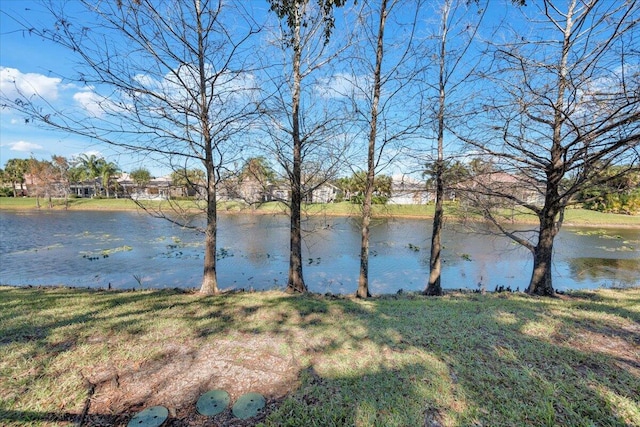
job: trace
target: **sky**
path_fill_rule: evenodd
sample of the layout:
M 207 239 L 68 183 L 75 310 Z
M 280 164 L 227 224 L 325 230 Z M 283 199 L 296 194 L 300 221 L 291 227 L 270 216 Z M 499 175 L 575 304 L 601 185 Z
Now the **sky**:
M 58 81 L 49 77 L 50 71 L 65 63 L 65 52 L 47 45 L 36 38 L 26 36 L 18 29 L 18 25 L 9 17 L 27 12 L 31 8 L 36 16 L 37 6 L 28 1 L 8 0 L 0 3 L 0 89 L 6 91 L 14 77 L 26 77 L 39 93 L 46 93 L 48 97 L 54 98 L 61 97 Z M 87 149 L 85 142 L 46 130 L 39 129 L 31 123 L 26 123 L 24 118 L 3 107 L 0 111 L 0 164 L 4 165 L 10 158 L 28 158 L 32 156 L 39 159 L 49 158 L 54 154 L 69 156 L 82 153 Z
M 0 90 L 10 98 L 16 83 L 23 93 L 37 92 L 53 105 L 79 108 L 91 114 L 93 95 L 91 88 L 61 80 L 58 76 L 73 74 L 74 57 L 69 51 L 37 37 L 26 34 L 14 18 L 23 19 L 46 28 L 49 15 L 37 1 L 27 0 L 0 0 Z M 128 172 L 144 164 L 156 177 L 170 172 L 167 168 L 152 164 L 149 159 L 118 151 L 114 147 L 97 143 L 85 138 L 48 129 L 42 129 L 19 114 L 6 108 L 0 108 L 0 168 L 11 158 L 25 158 L 50 159 L 52 155 L 61 155 L 70 159 L 82 154 L 95 154 L 115 163 L 124 171 Z M 517 9 L 510 5 L 510 0 L 496 0 L 491 2 L 488 17 L 489 23 L 503 20 L 506 12 L 512 12 Z M 242 4 L 259 13 L 267 13 L 267 0 L 248 0 Z M 326 82 L 323 91 L 317 92 L 320 98 L 325 97 L 330 89 L 342 88 L 341 82 L 334 77 L 334 81 Z M 536 12 L 535 6 L 528 6 L 526 11 Z M 426 0 L 427 7 L 433 7 L 433 0 Z M 510 18 L 509 25 L 517 25 L 517 20 Z M 387 55 L 392 58 L 394 49 L 389 49 Z M 74 1 L 68 1 L 67 5 L 74 7 Z M 537 3 L 533 0 L 527 3 Z
M 12 17 L 25 16 L 33 22 L 46 22 L 47 16 L 36 2 L 19 0 L 5 0 L 0 3 L 0 86 L 3 92 L 11 91 L 14 80 L 19 81 L 23 90 L 36 91 L 49 100 L 67 102 L 71 102 L 75 99 L 81 99 L 82 88 L 62 84 L 56 73 L 67 73 L 72 62 L 68 51 L 53 44 L 25 34 Z M 103 156 L 119 164 L 124 168 L 127 162 L 124 158 L 108 148 L 94 144 L 82 138 L 38 127 L 34 123 L 26 121 L 24 117 L 5 108 L 0 110 L 0 167 L 4 166 L 7 160 L 14 158 L 25 158 L 50 159 L 52 155 L 61 155 L 71 159 L 83 153 Z
M 92 91 L 77 84 L 68 84 L 57 76 L 73 75 L 72 65 L 76 59 L 66 50 L 52 43 L 26 33 L 15 18 L 46 27 L 50 19 L 49 15 L 37 1 L 25 0 L 2 0 L 0 4 L 0 88 L 5 95 L 12 93 L 15 81 L 23 93 L 36 92 L 53 104 L 58 105 L 78 106 L 91 113 Z M 124 171 L 130 171 L 138 167 L 143 163 L 154 175 L 161 175 L 169 172 L 167 168 L 156 166 L 147 159 L 135 156 L 130 153 L 122 153 L 107 145 L 99 144 L 88 139 L 75 135 L 42 128 L 33 122 L 26 121 L 24 116 L 5 108 L 0 110 L 0 167 L 3 167 L 7 160 L 14 158 L 25 158 L 50 159 L 52 155 L 60 155 L 71 159 L 83 153 L 103 156 L 108 160 L 116 163 Z M 255 10 L 266 10 L 267 0 L 254 0 L 246 3 Z M 338 83 L 334 82 L 326 87 L 334 87 Z M 73 7 L 73 1 L 66 4 Z M 389 51 L 388 56 L 394 53 Z

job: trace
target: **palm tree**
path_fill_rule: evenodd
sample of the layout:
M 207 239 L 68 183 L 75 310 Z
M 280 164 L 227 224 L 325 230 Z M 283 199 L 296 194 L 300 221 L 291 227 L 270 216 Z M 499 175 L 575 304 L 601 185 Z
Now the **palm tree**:
M 106 162 L 102 157 L 98 157 L 94 154 L 88 155 L 85 152 L 78 157 L 77 162 L 78 166 L 80 166 L 83 171 L 84 177 L 89 180 L 93 180 L 94 186 L 94 195 L 98 195 L 97 183 L 96 179 L 101 175 L 101 165 Z
M 100 176 L 102 177 L 102 183 L 104 188 L 106 192 L 106 197 L 108 198 L 110 197 L 109 190 L 110 182 L 111 178 L 120 172 L 119 168 L 116 164 L 112 162 L 108 162 L 103 159 L 99 159 L 101 160 L 99 167 Z
M 25 159 L 11 159 L 6 162 L 5 168 L 5 174 L 7 175 L 7 179 L 12 183 L 14 197 L 17 197 L 17 193 L 16 184 L 19 183 L 20 185 L 20 193 L 22 196 L 24 192 L 23 185 L 25 182 L 25 174 L 27 174 L 29 167 L 29 160 Z

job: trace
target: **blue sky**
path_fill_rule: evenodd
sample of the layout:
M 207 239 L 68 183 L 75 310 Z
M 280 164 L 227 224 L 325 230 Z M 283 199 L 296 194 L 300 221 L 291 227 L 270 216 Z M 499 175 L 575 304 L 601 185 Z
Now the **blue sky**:
M 37 1 L 23 0 L 0 0 L 0 88 L 5 94 L 12 92 L 15 80 L 23 92 L 35 91 L 54 105 L 72 105 L 90 110 L 92 93 L 91 89 L 62 81 L 57 75 L 72 75 L 74 59 L 70 52 L 52 43 L 24 33 L 20 25 L 14 21 L 15 16 L 46 28 L 49 15 Z M 101 155 L 118 164 L 123 171 L 130 171 L 144 163 L 156 176 L 166 173 L 167 169 L 155 167 L 147 160 L 128 153 L 118 153 L 113 147 L 93 142 L 89 139 L 40 128 L 33 123 L 25 121 L 24 116 L 3 108 L 0 112 L 0 168 L 8 159 L 34 157 L 40 159 L 48 159 L 54 154 L 72 158 L 82 153 Z M 503 19 L 506 13 L 510 13 L 509 24 L 517 27 L 519 12 L 536 13 L 536 0 L 530 1 L 526 9 L 520 10 L 510 5 L 510 0 L 495 0 L 490 2 L 487 23 L 487 34 L 491 24 Z M 244 3 L 255 12 L 264 13 L 268 8 L 266 0 L 255 0 Z M 340 87 L 341 80 L 335 77 L 326 84 L 326 88 Z M 392 59 L 393 50 L 389 49 L 387 56 Z M 432 7 L 433 3 L 429 0 L 426 7 Z M 69 1 L 67 5 L 73 7 L 74 1 Z M 425 25 L 426 32 L 434 30 Z
M 13 90 L 15 80 L 24 92 L 37 92 L 52 104 L 61 105 L 68 103 L 82 104 L 90 96 L 87 89 L 74 84 L 64 83 L 57 75 L 71 75 L 72 67 L 75 60 L 68 50 L 40 38 L 26 34 L 14 17 L 47 27 L 51 20 L 50 16 L 37 1 L 23 0 L 5 0 L 0 3 L 0 87 L 5 94 Z M 83 153 L 101 156 L 118 164 L 123 171 L 130 171 L 140 166 L 145 161 L 129 153 L 120 153 L 108 145 L 100 144 L 79 136 L 39 127 L 32 122 L 27 122 L 23 115 L 3 108 L 0 112 L 0 168 L 11 158 L 23 158 L 50 159 L 52 155 L 61 155 L 71 159 Z M 155 175 L 165 174 L 166 170 L 149 167 Z M 68 2 L 72 7 L 74 2 Z
M 0 86 L 4 94 L 12 93 L 15 81 L 23 93 L 36 92 L 53 105 L 79 106 L 87 111 L 91 110 L 92 90 L 76 84 L 70 84 L 57 76 L 72 76 L 75 58 L 67 50 L 34 36 L 27 35 L 15 19 L 27 21 L 43 28 L 51 26 L 50 15 L 37 1 L 21 0 L 5 0 L 0 2 Z M 143 163 L 155 175 L 160 175 L 168 172 L 167 168 L 155 167 L 148 160 L 126 153 L 119 153 L 111 146 L 96 143 L 86 138 L 47 129 L 40 128 L 32 122 L 26 122 L 24 116 L 4 108 L 0 113 L 0 168 L 8 159 L 34 157 L 38 159 L 49 159 L 54 154 L 72 158 L 84 153 L 102 156 L 118 164 L 123 171 L 130 171 L 138 167 Z M 266 0 L 256 0 L 244 3 L 256 13 L 264 13 L 268 6 Z M 502 16 L 500 8 L 504 8 L 503 0 L 495 0 L 494 16 Z M 335 75 L 333 80 L 326 87 L 340 87 L 340 79 L 336 80 Z M 391 59 L 394 53 L 391 49 L 386 55 Z M 66 7 L 75 5 L 72 1 L 66 3 Z M 429 8 L 433 5 L 427 2 Z

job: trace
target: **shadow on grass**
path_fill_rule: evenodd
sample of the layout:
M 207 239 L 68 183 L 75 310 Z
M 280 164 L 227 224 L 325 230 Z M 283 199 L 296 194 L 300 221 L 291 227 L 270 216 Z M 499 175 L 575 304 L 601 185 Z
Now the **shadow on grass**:
M 343 313 L 359 318 L 360 330 L 350 329 L 349 322 L 331 323 L 329 329 L 342 329 L 342 341 L 332 356 L 327 348 L 319 349 L 321 363 L 312 364 L 312 373 L 302 375 L 302 384 L 269 419 L 268 425 L 300 425 L 315 422 L 319 425 L 567 425 L 630 425 L 638 421 L 638 371 L 620 369 L 615 358 L 600 353 L 576 350 L 561 340 L 551 339 L 549 333 L 562 333 L 571 320 L 567 318 L 550 328 L 553 318 L 538 310 L 533 310 L 528 298 L 481 298 L 426 300 L 420 297 L 391 303 L 384 299 L 362 302 L 347 300 L 330 301 L 302 297 L 281 299 L 280 303 L 292 305 L 303 318 L 315 312 L 328 313 L 337 305 Z M 305 322 L 302 328 L 321 328 L 319 324 Z M 355 350 L 350 355 L 343 349 L 350 346 Z M 580 325 L 569 325 L 579 329 L 586 320 L 580 320 Z M 633 337 L 620 336 L 632 341 Z
M 4 313 L 1 318 L 6 321 L 10 316 L 13 320 L 8 327 L 9 322 L 3 322 L 0 339 L 0 346 L 18 342 L 31 342 L 37 340 L 47 339 L 52 332 L 60 328 L 77 325 L 83 325 L 98 321 L 99 317 L 109 312 L 115 307 L 144 301 L 149 298 L 148 293 L 134 292 L 106 293 L 102 291 L 78 289 L 58 288 L 61 292 L 57 293 L 47 292 L 53 288 L 24 289 L 16 288 L 8 288 L 3 290 L 4 302 L 0 303 L 0 310 Z M 114 328 L 125 328 L 136 324 L 135 319 L 125 320 L 130 315 L 139 315 L 152 310 L 147 309 L 121 313 L 119 316 L 122 320 L 111 323 Z M 78 298 L 83 299 L 91 298 L 91 303 L 87 304 L 83 302 L 81 306 L 72 306 Z M 56 315 L 41 316 L 49 310 Z M 144 329 L 137 332 L 143 333 Z
M 264 424 L 276 426 L 322 425 L 402 426 L 487 425 L 632 425 L 640 420 L 638 397 L 639 366 L 628 363 L 621 368 L 617 354 L 571 345 L 584 334 L 620 330 L 618 321 L 637 318 L 637 312 L 607 296 L 597 300 L 577 295 L 570 302 L 536 299 L 518 295 L 490 296 L 464 295 L 430 299 L 415 295 L 381 297 L 364 301 L 338 297 L 292 296 L 277 293 L 231 294 L 214 297 L 201 297 L 172 291 L 116 293 L 76 290 L 55 292 L 2 289 L 5 306 L 14 314 L 34 303 L 44 313 L 63 304 L 73 304 L 74 298 L 89 299 L 84 308 L 57 319 L 37 316 L 37 321 L 27 324 L 29 318 L 1 327 L 0 348 L 13 344 L 25 344 L 34 340 L 47 350 L 30 349 L 27 354 L 46 366 L 56 355 L 86 343 L 89 334 L 105 334 L 110 328 L 132 337 L 154 333 L 154 319 L 187 324 L 198 346 L 225 339 L 250 342 L 252 337 L 263 337 L 282 346 L 279 360 L 289 357 L 296 362 L 298 382 L 292 382 L 287 397 L 263 415 Z M 21 417 L 33 420 L 72 416 L 64 412 L 40 412 L 12 407 L 0 411 L 0 424 L 19 424 Z M 161 372 L 162 366 L 177 360 L 187 369 L 195 369 L 193 353 L 181 353 L 178 342 L 173 350 L 160 353 L 149 367 L 149 374 Z M 637 351 L 637 332 L 615 334 L 622 343 Z M 78 330 L 76 341 L 59 343 L 56 336 L 70 327 Z M 186 393 L 180 397 L 182 411 L 194 410 L 196 395 Z M 135 383 L 136 371 L 120 371 L 119 382 Z M 86 425 L 98 425 L 101 415 L 89 412 Z M 125 412 L 113 417 L 113 426 L 124 422 Z M 227 412 L 225 420 L 215 425 L 236 425 Z M 253 348 L 259 358 L 273 349 Z M 145 402 L 133 402 L 128 414 L 142 406 Z M 609 318 L 592 319 L 594 313 L 608 314 Z M 176 418 L 171 425 L 182 425 Z
M 120 415 L 98 414 L 87 415 L 81 423 L 79 414 L 55 412 L 19 411 L 4 409 L 0 407 L 0 420 L 7 425 L 28 425 L 32 424 L 37 425 L 44 423 L 76 423 L 76 425 L 102 425 L 105 426 L 126 425 L 127 416 Z

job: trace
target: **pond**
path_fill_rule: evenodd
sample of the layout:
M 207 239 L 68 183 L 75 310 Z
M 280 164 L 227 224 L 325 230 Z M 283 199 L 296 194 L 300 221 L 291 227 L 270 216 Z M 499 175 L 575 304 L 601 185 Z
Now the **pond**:
M 203 261 L 203 238 L 201 234 L 137 212 L 112 212 L 44 211 L 0 212 L 0 285 L 58 285 L 122 289 L 139 288 L 199 288 Z M 221 214 L 219 220 L 218 280 L 221 289 L 282 289 L 286 286 L 288 266 L 288 216 L 280 215 Z M 554 286 L 558 290 L 640 286 L 640 231 L 632 229 L 606 229 L 564 227 L 556 240 L 553 270 Z M 500 286 L 523 290 L 529 281 L 532 263 L 530 253 L 504 237 L 492 236 L 487 229 L 471 229 L 463 225 L 448 223 L 443 238 L 443 287 L 450 289 L 477 289 L 480 284 L 490 291 Z M 423 290 L 428 276 L 431 221 L 394 218 L 373 220 L 371 234 L 370 287 L 373 294 Z M 305 233 L 303 247 L 305 281 L 312 292 L 353 293 L 357 287 L 359 266 L 360 226 L 357 218 L 329 217 L 311 217 L 304 222 Z

